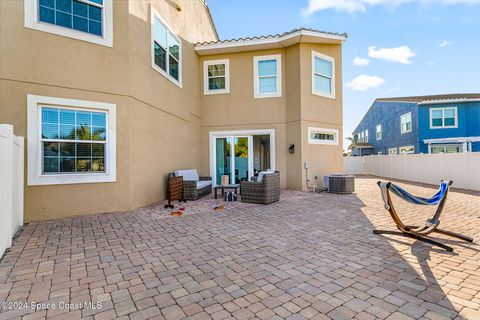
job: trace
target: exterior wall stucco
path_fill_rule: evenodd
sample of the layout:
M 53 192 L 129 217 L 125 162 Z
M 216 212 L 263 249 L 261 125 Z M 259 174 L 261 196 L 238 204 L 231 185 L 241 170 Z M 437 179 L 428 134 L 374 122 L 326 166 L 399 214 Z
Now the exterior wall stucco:
M 114 46 L 110 48 L 23 27 L 23 1 L 0 1 L 0 123 L 14 124 L 16 134 L 27 137 L 26 95 L 30 94 L 114 103 L 117 107 L 117 181 L 112 183 L 36 186 L 25 186 L 25 221 L 44 220 L 58 217 L 127 210 L 147 205 L 165 198 L 165 178 L 167 173 L 178 167 L 197 167 L 200 160 L 199 125 L 200 72 L 199 61 L 192 47 L 195 42 L 216 40 L 216 34 L 205 7 L 200 1 L 180 0 L 182 11 L 178 12 L 172 2 L 155 0 L 152 4 L 162 17 L 183 41 L 183 90 L 151 68 L 151 44 L 150 1 L 115 1 L 113 8 L 114 30 Z
M 201 1 L 179 0 L 182 11 L 177 11 L 174 2 L 161 0 L 145 1 L 115 1 L 113 7 L 114 47 L 107 47 L 23 27 L 23 1 L 0 1 L 0 123 L 14 124 L 16 135 L 27 136 L 27 94 L 112 103 L 116 104 L 117 121 L 116 168 L 117 182 L 109 183 L 35 186 L 25 186 L 25 222 L 69 216 L 129 210 L 157 202 L 166 198 L 166 174 L 180 168 L 197 168 L 200 175 L 210 175 L 209 131 L 264 129 L 275 129 L 275 168 L 280 171 L 282 188 L 305 190 L 305 174 L 302 162 L 309 161 L 312 174 L 321 175 L 341 171 L 342 109 L 341 45 L 299 44 L 286 48 L 200 57 L 195 53 L 194 43 L 217 40 L 217 35 L 206 8 Z M 182 87 L 177 86 L 151 67 L 151 5 L 182 41 Z M 253 76 L 253 56 L 282 54 L 282 98 L 254 99 Z M 336 100 L 311 95 L 311 49 L 332 56 L 336 61 Z M 203 92 L 203 60 L 230 58 L 230 94 L 205 96 Z M 339 146 L 307 145 L 307 130 L 309 126 L 339 129 Z M 288 144 L 295 144 L 295 154 L 288 154 Z

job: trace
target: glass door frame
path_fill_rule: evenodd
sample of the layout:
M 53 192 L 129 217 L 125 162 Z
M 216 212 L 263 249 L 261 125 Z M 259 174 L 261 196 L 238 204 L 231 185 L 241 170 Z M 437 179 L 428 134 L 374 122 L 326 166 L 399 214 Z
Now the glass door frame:
M 218 185 L 216 176 L 217 170 L 216 165 L 216 142 L 217 138 L 230 138 L 230 164 L 231 168 L 230 177 L 230 185 L 235 181 L 235 152 L 234 148 L 235 144 L 235 138 L 248 138 L 248 181 L 252 177 L 254 172 L 253 149 L 253 135 L 270 135 L 270 158 L 271 168 L 275 169 L 275 129 L 266 129 L 264 130 L 249 130 L 227 131 L 212 131 L 209 133 L 210 139 L 210 176 L 212 177 L 213 185 Z

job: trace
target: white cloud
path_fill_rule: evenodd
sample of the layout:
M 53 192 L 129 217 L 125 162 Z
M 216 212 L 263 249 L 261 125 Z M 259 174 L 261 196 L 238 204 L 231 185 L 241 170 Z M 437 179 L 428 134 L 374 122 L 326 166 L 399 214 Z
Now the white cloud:
M 365 66 L 369 65 L 370 61 L 369 59 L 365 58 L 355 57 L 353 61 L 353 64 L 357 66 Z
M 366 91 L 373 88 L 376 88 L 380 86 L 385 83 L 384 79 L 377 76 L 370 76 L 362 74 L 353 79 L 353 80 L 345 85 L 346 87 L 351 89 L 354 91 Z
M 408 46 L 404 45 L 399 47 L 391 48 L 378 48 L 378 49 L 374 46 L 370 46 L 368 49 L 368 54 L 370 58 L 381 59 L 386 61 L 399 63 L 404 64 L 410 64 L 413 62 L 409 59 L 417 55 Z
M 306 8 L 304 8 L 303 12 L 305 16 L 309 16 L 319 11 L 323 10 L 334 9 L 338 11 L 345 11 L 349 13 L 358 12 L 363 12 L 367 11 L 368 7 L 383 5 L 393 7 L 408 3 L 414 3 L 438 5 L 450 6 L 451 5 L 467 4 L 471 5 L 480 4 L 480 0 L 308 0 L 308 4 Z
M 447 47 L 453 45 L 453 42 L 446 40 L 442 41 L 439 45 L 439 47 Z

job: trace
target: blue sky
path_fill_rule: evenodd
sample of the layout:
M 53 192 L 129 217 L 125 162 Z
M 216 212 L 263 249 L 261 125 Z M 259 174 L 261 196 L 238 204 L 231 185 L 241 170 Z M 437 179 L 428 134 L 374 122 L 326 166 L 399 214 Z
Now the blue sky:
M 480 92 L 480 0 L 260 0 L 209 0 L 208 2 L 221 39 L 281 33 L 299 27 L 310 27 L 326 31 L 347 32 L 349 37 L 343 49 L 344 134 L 349 137 L 376 97 L 383 97 L 464 92 Z

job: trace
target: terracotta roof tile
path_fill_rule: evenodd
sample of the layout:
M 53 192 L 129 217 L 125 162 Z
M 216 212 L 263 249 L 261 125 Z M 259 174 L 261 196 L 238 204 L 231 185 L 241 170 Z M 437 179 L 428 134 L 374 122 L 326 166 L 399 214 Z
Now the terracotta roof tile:
M 342 33 L 328 32 L 315 29 L 311 28 L 297 28 L 290 31 L 279 34 L 268 35 L 249 37 L 245 37 L 233 39 L 229 39 L 216 41 L 197 43 L 194 45 L 206 45 L 224 43 L 230 43 L 234 42 L 245 41 L 265 39 L 270 39 L 277 38 L 291 34 L 292 34 L 299 31 L 309 31 L 321 33 L 338 36 L 345 37 L 345 39 L 348 35 L 346 33 Z

